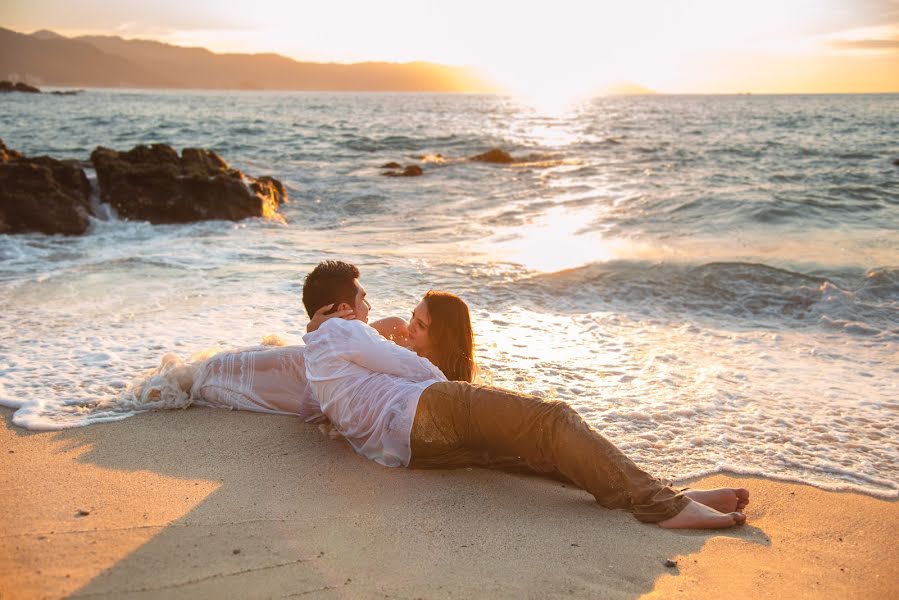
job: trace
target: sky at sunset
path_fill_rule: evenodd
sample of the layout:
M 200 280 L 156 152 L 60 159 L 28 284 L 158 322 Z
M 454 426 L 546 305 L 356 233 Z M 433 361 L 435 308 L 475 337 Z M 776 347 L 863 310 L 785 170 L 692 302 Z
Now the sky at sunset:
M 444 3 L 399 0 L 322 2 L 266 0 L 233 4 L 217 0 L 3 0 L 0 6 L 0 26 L 25 33 L 46 28 L 68 36 L 84 34 L 109 34 L 208 48 L 216 52 L 275 52 L 298 60 L 319 62 L 420 61 L 473 66 L 510 91 L 534 95 L 549 90 L 571 96 L 591 93 L 603 85 L 627 80 L 666 93 L 899 92 L 899 0 L 756 0 L 752 2 L 724 0 L 554 0 L 547 2 L 460 0 Z

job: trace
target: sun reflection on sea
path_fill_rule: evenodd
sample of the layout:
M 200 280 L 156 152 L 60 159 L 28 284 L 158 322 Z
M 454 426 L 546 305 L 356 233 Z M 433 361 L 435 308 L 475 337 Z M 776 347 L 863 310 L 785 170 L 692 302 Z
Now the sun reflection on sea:
M 527 225 L 499 230 L 489 243 L 488 252 L 500 259 L 520 264 L 530 269 L 546 272 L 551 272 L 571 268 L 585 264 L 609 260 L 615 255 L 612 246 L 597 232 L 583 230 L 596 217 L 591 211 L 573 211 L 560 207 L 555 207 L 542 214 Z

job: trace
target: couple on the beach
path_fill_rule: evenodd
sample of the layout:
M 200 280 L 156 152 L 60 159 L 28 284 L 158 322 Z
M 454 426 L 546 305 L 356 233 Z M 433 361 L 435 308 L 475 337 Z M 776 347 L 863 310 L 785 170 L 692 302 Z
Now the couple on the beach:
M 175 375 L 197 404 L 297 415 L 311 421 L 327 418 L 335 430 L 346 439 L 358 453 L 383 465 L 416 468 L 452 468 L 474 466 L 530 472 L 568 481 L 591 493 L 603 507 L 629 509 L 637 519 L 667 528 L 723 528 L 744 523 L 749 491 L 739 488 L 676 491 L 645 472 L 582 419 L 568 404 L 472 383 L 476 370 L 469 308 L 460 298 L 445 292 L 428 292 L 412 313 L 409 323 L 395 317 L 368 324 L 369 304 L 356 267 L 341 261 L 324 261 L 305 277 L 302 300 L 310 319 L 303 347 L 246 350 L 216 355 L 194 368 L 183 367 Z

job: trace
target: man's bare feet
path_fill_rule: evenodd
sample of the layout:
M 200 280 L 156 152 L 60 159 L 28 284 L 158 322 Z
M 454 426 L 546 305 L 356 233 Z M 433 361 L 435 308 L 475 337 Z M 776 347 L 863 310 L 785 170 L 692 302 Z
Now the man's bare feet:
M 722 513 L 712 508 L 691 500 L 683 510 L 673 517 L 658 523 L 659 527 L 673 529 L 722 529 L 745 523 L 746 516 L 738 512 Z
M 749 491 L 744 488 L 719 488 L 708 490 L 687 490 L 683 494 L 695 501 L 723 513 L 735 512 L 742 512 L 749 502 Z

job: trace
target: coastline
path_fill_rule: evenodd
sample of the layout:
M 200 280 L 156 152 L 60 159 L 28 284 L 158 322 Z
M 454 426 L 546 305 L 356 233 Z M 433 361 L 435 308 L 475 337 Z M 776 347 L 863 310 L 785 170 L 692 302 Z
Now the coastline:
M 0 597 L 279 597 L 306 594 L 312 597 L 395 598 L 493 597 L 718 598 L 725 592 L 729 597 L 889 597 L 899 591 L 895 530 L 899 523 L 899 503 L 856 494 L 832 492 L 765 479 L 718 475 L 691 482 L 694 487 L 741 485 L 752 489 L 748 526 L 723 532 L 672 532 L 641 524 L 624 512 L 602 509 L 585 493 L 554 481 L 482 470 L 420 471 L 384 468 L 355 455 L 344 442 L 332 440 L 299 419 L 201 408 L 149 413 L 120 422 L 55 432 L 32 432 L 11 425 L 12 410 L 4 408 L 0 450 L 4 519 L 0 548 Z M 677 568 L 663 565 L 670 558 L 678 561 Z

